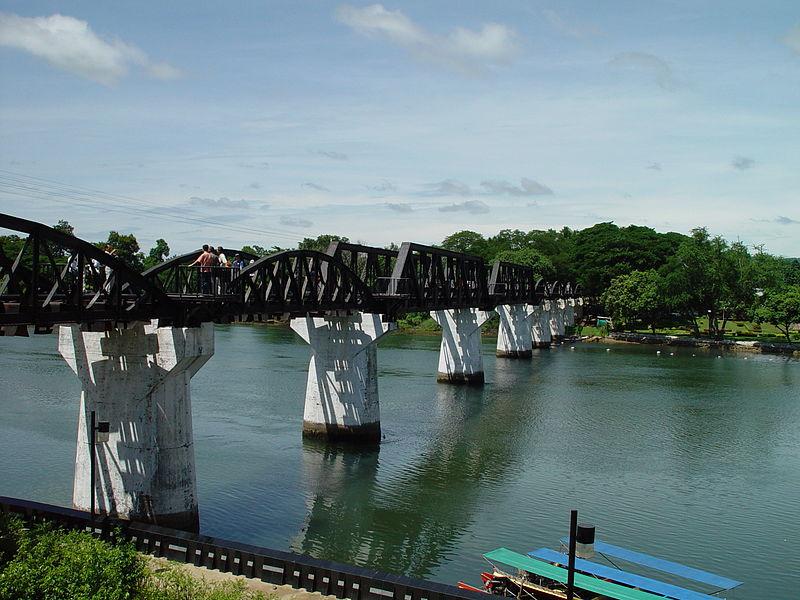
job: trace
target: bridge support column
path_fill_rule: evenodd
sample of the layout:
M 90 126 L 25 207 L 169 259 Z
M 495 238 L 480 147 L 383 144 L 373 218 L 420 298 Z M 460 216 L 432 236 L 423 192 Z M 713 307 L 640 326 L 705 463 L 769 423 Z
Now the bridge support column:
M 311 346 L 312 354 L 309 365 L 303 422 L 303 435 L 334 440 L 376 442 L 380 441 L 380 416 L 378 394 L 376 340 L 396 328 L 396 323 L 383 323 L 379 314 L 361 313 L 344 317 L 310 317 L 296 318 L 291 321 L 291 328 Z
M 518 304 L 514 305 L 499 305 L 495 310 L 500 316 L 496 356 L 508 358 L 527 358 L 532 357 L 531 318 L 534 313 L 534 307 L 526 304 Z
M 135 324 L 129 328 L 99 332 L 85 331 L 78 325 L 59 326 L 59 352 L 81 381 L 82 388 L 79 415 L 73 497 L 74 508 L 89 511 L 93 492 L 98 513 L 155 523 L 162 526 L 198 531 L 199 523 L 196 487 L 190 388 L 190 379 L 214 354 L 214 330 L 210 322 L 198 328 L 159 327 L 155 322 Z M 90 448 L 90 412 L 95 410 L 97 421 L 107 421 L 110 425 L 109 441 Z M 92 450 L 96 461 L 96 476 L 94 490 L 90 490 Z
M 550 325 L 552 304 L 549 300 L 545 300 L 540 304 L 539 323 L 539 327 L 532 330 L 533 338 L 533 346 L 539 348 L 550 348 L 552 341 L 552 337 Z
M 484 384 L 484 372 L 481 351 L 481 339 L 480 328 L 490 317 L 492 313 L 474 308 L 433 311 L 429 312 L 431 316 L 442 328 L 442 337 L 437 375 L 437 381 L 448 383 L 479 385 Z
M 560 298 L 551 302 L 550 319 L 550 330 L 553 341 L 560 342 L 563 338 L 565 333 L 564 320 L 564 300 Z
M 565 327 L 570 326 L 570 327 L 575 325 L 575 298 L 569 298 L 565 300 L 564 321 Z

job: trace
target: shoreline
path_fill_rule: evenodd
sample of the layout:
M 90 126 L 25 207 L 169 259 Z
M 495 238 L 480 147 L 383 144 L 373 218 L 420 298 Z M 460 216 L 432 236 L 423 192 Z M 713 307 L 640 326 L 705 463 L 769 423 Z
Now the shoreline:
M 610 343 L 625 344 L 658 345 L 677 347 L 687 347 L 725 350 L 733 352 L 744 352 L 785 355 L 790 356 L 800 356 L 800 345 L 787 343 L 764 342 L 756 341 L 714 340 L 710 339 L 656 334 L 615 332 L 605 337 L 597 336 L 580 340 L 585 343 Z

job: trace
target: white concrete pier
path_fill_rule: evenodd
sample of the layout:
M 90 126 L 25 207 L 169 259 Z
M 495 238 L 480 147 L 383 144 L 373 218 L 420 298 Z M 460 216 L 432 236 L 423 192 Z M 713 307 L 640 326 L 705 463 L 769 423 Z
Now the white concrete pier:
M 130 328 L 98 332 L 85 331 L 78 325 L 59 326 L 59 352 L 78 377 L 82 386 L 78 424 L 73 499 L 74 508 L 90 510 L 90 493 L 94 492 L 97 512 L 151 522 L 164 526 L 196 531 L 199 527 L 195 474 L 190 386 L 192 377 L 214 354 L 214 330 L 210 322 L 198 328 L 158 327 L 155 322 L 133 324 Z M 96 411 L 96 420 L 110 422 L 109 442 L 96 444 L 96 488 L 91 492 L 90 470 L 91 466 L 89 419 L 92 410 Z
M 551 344 L 550 319 L 550 302 L 544 299 L 535 309 L 535 313 L 532 317 L 532 326 L 531 330 L 532 336 L 532 348 L 549 348 Z
M 565 327 L 571 327 L 575 325 L 575 307 L 576 303 L 574 298 L 569 298 L 565 300 L 564 319 L 564 323 Z
M 563 298 L 559 298 L 551 301 L 550 320 L 550 330 L 553 341 L 560 342 L 563 338 L 565 334 L 564 318 L 565 310 L 565 302 Z
M 533 306 L 525 304 L 518 304 L 514 305 L 500 305 L 495 308 L 500 317 L 496 355 L 500 357 L 511 358 L 528 358 L 532 356 L 531 320 L 535 311 Z
M 396 324 L 383 322 L 378 314 L 359 313 L 355 315 L 342 317 L 308 317 L 296 318 L 291 321 L 291 328 L 311 346 L 312 354 L 309 365 L 303 422 L 303 436 L 371 442 L 380 441 L 380 415 L 378 395 L 376 340 L 396 328 Z
M 479 385 L 484 383 L 484 372 L 481 351 L 481 327 L 490 317 L 492 313 L 474 308 L 431 311 L 430 316 L 442 327 L 442 336 L 437 375 L 437 380 L 441 382 Z

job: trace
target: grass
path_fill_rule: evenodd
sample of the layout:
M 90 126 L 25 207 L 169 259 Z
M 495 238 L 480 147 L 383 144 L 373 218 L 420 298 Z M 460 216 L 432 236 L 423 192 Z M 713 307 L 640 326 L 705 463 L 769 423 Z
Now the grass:
M 724 339 L 740 341 L 755 341 L 771 343 L 786 343 L 786 339 L 782 332 L 772 325 L 767 323 L 758 324 L 752 321 L 727 321 Z M 675 325 L 668 327 L 656 328 L 656 334 L 689 337 L 694 337 L 694 333 L 690 325 L 682 326 Z M 604 335 L 603 328 L 591 326 L 584 326 L 580 335 L 599 336 Z M 698 320 L 701 333 L 701 337 L 708 337 L 708 317 L 703 317 Z M 636 333 L 651 334 L 652 330 L 647 328 L 628 330 Z M 794 331 L 791 341 L 796 342 L 800 341 L 800 333 Z

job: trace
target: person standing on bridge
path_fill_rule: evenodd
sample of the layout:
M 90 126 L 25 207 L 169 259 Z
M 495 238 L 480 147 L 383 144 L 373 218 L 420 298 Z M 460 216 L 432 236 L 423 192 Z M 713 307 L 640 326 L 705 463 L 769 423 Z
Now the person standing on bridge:
M 208 245 L 203 245 L 203 251 L 197 259 L 189 265 L 191 267 L 199 264 L 200 272 L 200 290 L 201 294 L 211 294 L 212 276 L 212 266 L 214 263 L 215 259 L 210 250 Z

